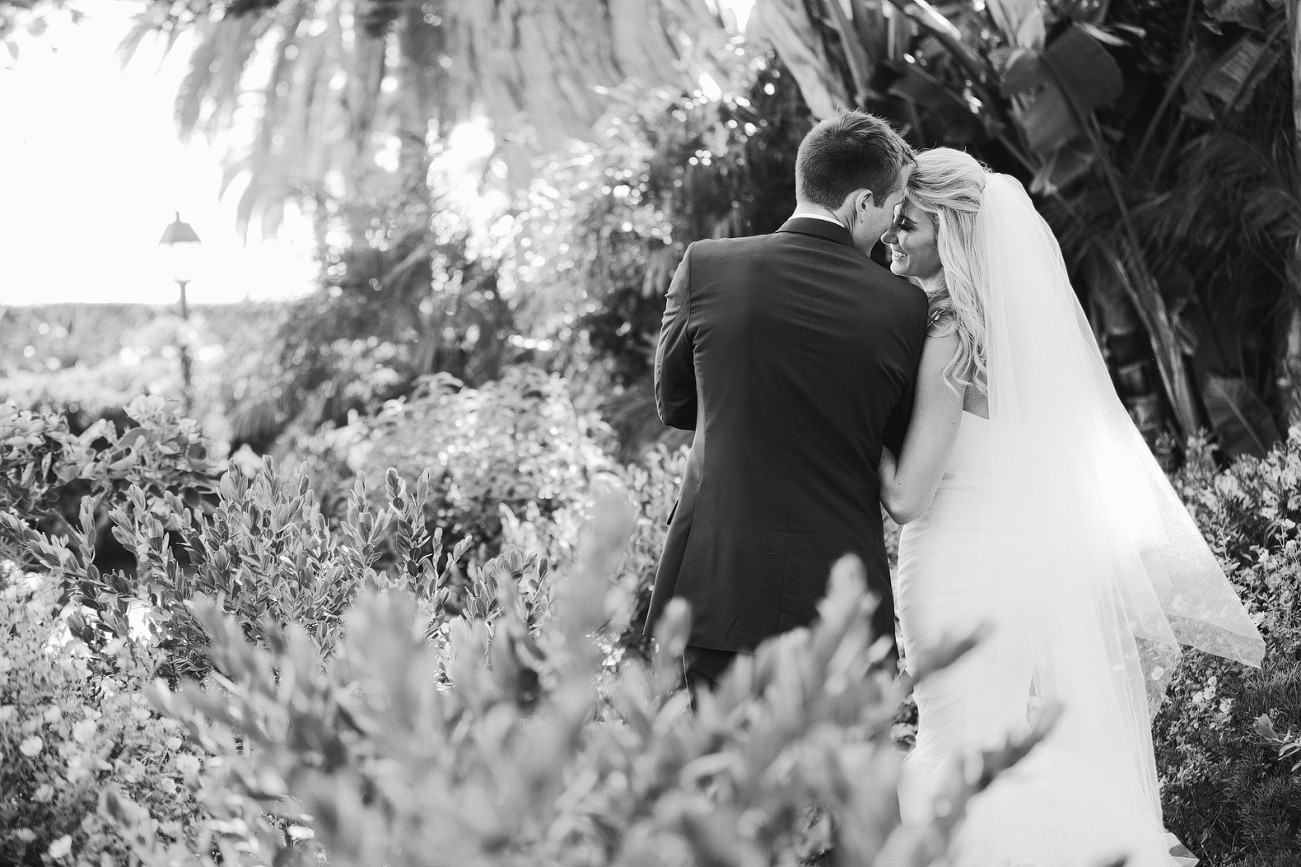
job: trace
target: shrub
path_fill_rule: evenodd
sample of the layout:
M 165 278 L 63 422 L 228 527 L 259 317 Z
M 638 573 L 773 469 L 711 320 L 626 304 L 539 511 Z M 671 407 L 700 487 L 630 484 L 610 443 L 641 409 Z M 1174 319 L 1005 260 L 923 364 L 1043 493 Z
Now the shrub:
M 185 745 L 181 724 L 153 713 L 140 690 L 151 674 L 142 648 L 122 639 L 98 655 L 68 636 L 58 617 L 58 586 L 10 569 L 0 569 L 0 767 L 0 862 L 8 864 L 52 862 L 93 865 L 126 862 L 130 852 L 111 817 L 103 809 L 102 791 L 111 786 L 134 800 L 160 839 L 182 844 L 199 807 L 190 793 L 198 778 L 200 759 L 192 744 Z
M 77 437 L 69 432 L 65 418 L 55 413 L 19 411 L 12 404 L 0 403 L 0 513 L 11 518 L 0 525 L 0 535 L 13 544 L 22 526 L 67 538 L 77 534 L 80 512 L 89 503 L 98 544 L 112 543 L 108 536 L 110 511 L 125 505 L 129 489 L 137 488 L 160 515 L 167 515 L 166 496 L 171 495 L 194 507 L 214 492 L 223 464 L 212 457 L 212 444 L 203 436 L 195 421 L 177 416 L 160 397 L 141 397 L 130 402 L 125 410 L 132 425 L 120 433 L 111 421 L 99 421 Z
M 625 630 L 620 639 L 619 645 L 645 653 L 649 650 L 642 633 L 649 608 L 655 574 L 668 534 L 668 521 L 685 474 L 689 451 L 687 447 L 671 450 L 661 445 L 647 451 L 637 463 L 621 467 L 619 475 L 625 489 L 632 497 L 637 515 L 627 554 L 619 569 L 619 579 L 631 598 L 631 609 L 628 613 Z
M 222 477 L 215 507 L 192 510 L 170 491 L 152 503 L 140 487 L 129 488 L 124 506 L 113 511 L 114 536 L 136 556 L 136 573 L 104 572 L 95 567 L 95 536 L 89 502 L 83 502 L 80 533 L 72 540 L 39 534 L 0 516 L 24 542 L 29 552 L 90 616 L 75 616 L 71 622 L 78 636 L 95 648 L 109 638 L 129 638 L 138 627 L 157 638 L 159 674 L 172 681 L 186 675 L 200 680 L 208 671 L 207 639 L 190 604 L 199 595 L 213 598 L 240 621 L 249 640 L 262 641 L 268 627 L 303 626 L 321 652 L 328 654 L 338 638 L 342 617 L 360 589 L 405 586 L 439 611 L 486 613 L 492 607 L 479 598 L 496 590 L 476 591 L 489 564 L 473 569 L 468 580 L 456 567 L 468 548 L 468 541 L 445 555 L 440 532 L 428 533 L 424 521 L 431 497 L 429 471 L 422 475 L 414 497 L 394 470 L 389 472 L 382 506 L 375 509 L 363 480 L 356 484 L 342 523 L 332 529 L 318 508 L 306 477 L 280 475 L 269 461 L 250 477 L 234 471 Z M 395 551 L 388 574 L 375 570 L 383 541 Z M 538 564 L 506 558 L 521 575 Z
M 449 542 L 471 536 L 493 554 L 500 548 L 503 506 L 520 516 L 531 503 L 544 518 L 578 502 L 595 477 L 614 468 L 605 451 L 609 433 L 595 415 L 580 414 L 571 403 L 564 380 L 527 365 L 508 368 L 500 379 L 477 388 L 464 388 L 457 380 L 442 374 L 426 378 L 424 387 L 408 399 L 390 401 L 379 415 L 306 439 L 293 457 L 312 455 L 313 465 L 324 480 L 367 477 L 374 486 L 391 467 L 410 485 L 432 467 L 432 493 L 428 524 L 442 529 Z
M 312 836 L 335 864 L 417 863 L 458 865 L 788 864 L 835 841 L 837 862 L 850 865 L 930 864 L 941 855 L 967 798 L 1028 749 L 1029 741 L 989 754 L 951 779 L 945 796 L 953 807 L 930 827 L 900 827 L 894 783 L 902 757 L 888 739 L 897 688 L 881 664 L 885 647 L 871 636 L 862 569 L 847 562 L 836 569 L 818 626 L 773 639 L 737 665 L 716 694 L 701 696 L 696 714 L 677 687 L 688 618 L 683 604 L 673 605 L 659 630 L 657 654 L 602 675 L 600 647 L 590 640 L 617 606 L 608 577 L 633 517 L 604 501 L 594 511 L 598 525 L 582 569 L 555 584 L 556 613 L 530 629 L 513 582 L 501 582 L 500 618 L 491 626 L 477 619 L 454 623 L 447 649 L 434 647 L 416 601 L 402 592 L 363 596 L 351 613 L 336 655 L 323 660 L 302 628 L 269 632 L 265 649 L 247 644 L 242 625 L 211 602 L 198 606 L 223 688 L 187 683 L 177 691 L 156 690 L 153 699 L 223 761 L 231 793 L 282 817 L 290 836 L 250 828 L 247 850 L 262 863 L 286 863 L 301 855 L 289 838 Z M 835 817 L 830 839 L 808 838 L 805 814 L 811 802 Z M 136 854 L 148 863 L 167 863 L 175 850 L 138 832 Z
M 1301 721 L 1301 472 L 1301 432 L 1296 431 L 1263 459 L 1243 457 L 1222 472 L 1217 472 L 1205 442 L 1192 442 L 1184 468 L 1172 479 L 1256 620 L 1268 647 L 1261 671 L 1193 651 L 1187 651 L 1170 687 L 1167 702 L 1155 721 L 1156 748 L 1167 824 L 1189 848 L 1217 867 L 1289 867 L 1301 861 L 1301 777 L 1267 734 L 1276 725 L 1286 730 Z
M 687 448 L 671 450 L 661 445 L 648 450 L 637 463 L 615 467 L 613 472 L 602 476 L 600 482 L 605 488 L 618 490 L 632 502 L 636 516 L 626 553 L 614 571 L 614 579 L 627 603 L 625 608 L 613 612 L 605 633 L 618 635 L 611 647 L 610 663 L 616 665 L 626 651 L 644 655 L 649 652 L 649 639 L 643 635 L 655 574 L 668 532 L 668 521 L 681 484 L 689 452 Z M 573 568 L 581 527 L 592 517 L 587 500 L 580 500 L 546 517 L 531 503 L 521 517 L 503 508 L 503 541 L 512 548 L 536 554 L 561 570 Z

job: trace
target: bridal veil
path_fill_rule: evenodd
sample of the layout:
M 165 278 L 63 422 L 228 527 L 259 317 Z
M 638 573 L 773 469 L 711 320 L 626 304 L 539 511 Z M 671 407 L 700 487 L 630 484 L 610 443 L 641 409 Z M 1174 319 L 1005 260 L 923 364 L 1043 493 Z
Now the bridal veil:
M 1184 645 L 1257 666 L 1265 646 L 1249 615 L 1118 398 L 1092 332 L 1072 288 L 1057 241 L 1016 178 L 989 173 L 976 223 L 975 276 L 983 287 L 990 413 L 989 474 L 983 518 L 993 574 L 995 625 L 991 638 L 1011 729 L 1026 725 L 1024 709 L 1051 701 L 1063 706 L 1062 719 L 1032 764 L 1058 786 L 1067 786 L 1086 826 L 1132 829 L 1132 839 L 1151 840 L 1161 816 L 1151 737 L 1151 718 Z M 1130 864 L 1171 863 L 1149 844 Z

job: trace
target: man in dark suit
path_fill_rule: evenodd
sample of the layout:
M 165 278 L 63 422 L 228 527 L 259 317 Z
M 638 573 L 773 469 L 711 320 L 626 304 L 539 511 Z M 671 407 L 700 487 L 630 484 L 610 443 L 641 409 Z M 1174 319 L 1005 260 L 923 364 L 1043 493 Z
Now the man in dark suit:
M 893 603 L 883 536 L 877 469 L 883 443 L 898 453 L 911 411 L 912 388 L 926 332 L 927 300 L 923 290 L 874 263 L 867 254 L 892 222 L 915 158 L 909 146 L 879 118 L 854 110 L 823 121 L 805 137 L 796 159 L 797 208 L 793 216 L 773 235 L 696 242 L 687 249 L 671 283 L 655 360 L 656 405 L 664 423 L 696 433 L 655 582 L 646 628 L 650 633 L 671 597 L 689 601 L 693 622 L 685 660 L 689 685 L 711 687 L 737 653 L 750 651 L 765 638 L 813 622 L 833 563 L 848 552 L 861 556 L 871 589 L 883 599 L 873 619 L 878 634 L 894 635 Z

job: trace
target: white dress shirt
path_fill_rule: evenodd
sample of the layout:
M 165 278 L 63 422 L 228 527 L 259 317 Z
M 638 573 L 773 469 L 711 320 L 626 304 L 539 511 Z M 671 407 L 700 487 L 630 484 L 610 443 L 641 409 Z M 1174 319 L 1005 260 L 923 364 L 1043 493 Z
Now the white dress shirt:
M 801 218 L 810 218 L 822 220 L 833 223 L 843 228 L 847 228 L 838 219 L 823 214 L 808 212 L 801 212 L 797 211 L 791 215 L 790 219 Z

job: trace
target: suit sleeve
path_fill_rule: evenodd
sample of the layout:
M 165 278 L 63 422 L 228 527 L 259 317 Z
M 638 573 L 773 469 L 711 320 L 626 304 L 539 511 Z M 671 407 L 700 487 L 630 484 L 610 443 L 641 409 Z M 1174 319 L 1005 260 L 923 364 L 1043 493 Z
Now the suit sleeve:
M 896 457 L 901 454 L 904 441 L 912 415 L 915 391 L 915 377 L 908 384 L 901 395 L 899 400 L 887 421 L 883 434 L 882 442 Z
M 668 294 L 655 359 L 655 395 L 659 418 L 668 426 L 685 430 L 696 429 L 698 403 L 695 377 L 693 348 L 688 326 L 690 314 L 690 263 L 691 249 L 689 246 L 674 275 Z
M 913 412 L 916 383 L 916 376 L 925 342 L 927 325 L 926 316 L 926 306 L 923 302 L 920 308 L 920 312 L 911 323 L 918 335 L 914 343 L 915 348 L 909 362 L 912 374 L 901 394 L 897 403 L 887 420 L 882 439 L 884 446 L 897 456 L 901 454 L 904 442 Z

